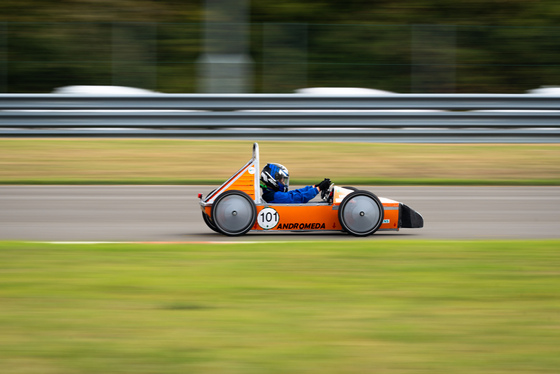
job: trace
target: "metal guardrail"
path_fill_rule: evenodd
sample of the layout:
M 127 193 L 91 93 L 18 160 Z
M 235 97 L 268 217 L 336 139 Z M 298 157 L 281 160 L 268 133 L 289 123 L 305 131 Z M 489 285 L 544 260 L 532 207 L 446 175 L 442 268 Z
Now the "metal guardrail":
M 397 109 L 431 109 L 452 110 L 495 109 L 560 110 L 560 95 L 497 94 L 406 94 L 384 95 L 346 95 L 342 96 L 283 94 L 165 94 L 143 95 L 105 95 L 101 96 L 48 94 L 0 94 L 0 110 L 12 109 L 27 110 L 36 109 L 53 110 L 80 109 L 87 110 L 111 109 L 134 110 L 140 109 L 167 110 L 262 110 L 313 109 L 322 110 L 333 109 L 350 110 Z
M 45 94 L 26 94 L 14 95 L 0 94 L 0 136 L 96 136 L 117 137 L 128 136 L 157 137 L 277 139 L 326 139 L 376 141 L 433 142 L 560 142 L 560 96 L 542 95 L 407 94 L 358 96 L 328 96 L 285 94 L 166 94 L 111 96 L 84 96 Z

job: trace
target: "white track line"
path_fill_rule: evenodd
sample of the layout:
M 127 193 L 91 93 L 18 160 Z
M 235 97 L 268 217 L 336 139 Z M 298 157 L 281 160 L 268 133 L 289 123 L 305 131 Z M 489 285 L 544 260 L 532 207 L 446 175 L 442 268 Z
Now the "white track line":
M 321 240 L 314 241 L 308 240 L 310 241 L 179 241 L 175 242 L 171 241 L 137 241 L 139 242 L 131 241 L 60 241 L 38 242 L 28 242 L 31 243 L 61 244 L 268 244 L 272 243 L 277 244 L 302 243 L 321 242 Z

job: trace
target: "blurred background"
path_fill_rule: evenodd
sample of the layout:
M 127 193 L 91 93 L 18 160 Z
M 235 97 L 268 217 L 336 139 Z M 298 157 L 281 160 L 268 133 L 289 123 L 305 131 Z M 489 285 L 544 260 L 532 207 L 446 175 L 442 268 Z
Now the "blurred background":
M 240 92 L 253 93 L 288 93 L 303 87 L 366 87 L 402 93 L 522 93 L 537 87 L 560 85 L 560 28 L 558 22 L 560 3 L 551 0 L 535 1 L 516 0 L 500 1 L 443 2 L 435 0 L 416 0 L 352 2 L 337 0 L 322 1 L 222 0 L 183 1 L 171 0 L 63 0 L 55 2 L 32 0 L 1 0 L 0 5 L 0 93 L 36 93 L 51 92 L 57 87 L 72 85 L 111 85 L 128 86 L 168 93 Z
M 387 197 L 407 203 L 425 216 L 426 228 L 417 232 L 340 242 L 337 236 L 320 237 L 305 233 L 291 244 L 273 242 L 280 236 L 253 236 L 255 243 L 170 245 L 163 242 L 207 243 L 219 239 L 204 225 L 195 193 L 186 184 L 220 184 L 249 159 L 252 141 L 151 139 L 184 125 L 195 133 L 211 132 L 217 117 L 248 118 L 253 114 L 219 107 L 211 113 L 149 113 L 142 109 L 122 114 L 101 106 L 75 114 L 72 100 L 61 98 L 58 107 L 30 102 L 18 108 L 17 102 L 1 98 L 0 185 L 0 200 L 0 373 L 106 373 L 134 374 L 369 373 L 558 373 L 560 362 L 560 240 L 560 165 L 558 112 L 502 113 L 504 120 L 496 125 L 491 114 L 466 110 L 413 114 L 449 118 L 452 143 L 467 139 L 465 144 L 376 144 L 383 127 L 351 143 L 329 135 L 329 142 L 311 142 L 321 121 L 311 117 L 309 135 L 291 135 L 290 141 L 261 142 L 262 162 L 281 162 L 289 167 L 293 184 L 315 183 L 327 176 L 340 185 L 389 184 Z M 303 88 L 356 87 L 400 93 L 523 93 L 544 86 L 560 86 L 560 0 L 442 0 L 0 0 L 0 93 L 50 93 L 67 86 L 124 86 L 165 93 L 292 93 Z M 485 117 L 493 136 L 487 144 L 468 144 L 476 130 L 464 128 L 463 118 Z M 96 139 L 88 136 L 102 130 L 126 137 L 154 126 L 147 139 Z M 129 186 L 87 186 L 99 184 L 157 184 L 154 192 Z M 248 139 L 263 137 L 264 131 L 234 128 L 229 134 L 246 132 Z M 165 125 L 165 117 L 180 118 L 160 132 L 149 120 Z M 433 131 L 418 120 L 415 127 L 403 120 L 409 131 Z M 521 185 L 525 187 L 450 187 L 446 185 Z M 110 243 L 106 240 L 139 241 L 147 237 L 153 244 Z M 535 237 L 554 240 L 491 241 Z M 180 184 L 176 190 L 160 189 L 161 184 Z M 257 114 L 268 120 L 276 114 L 263 111 Z M 59 243 L 26 242 L 39 239 L 63 241 Z M 88 245 L 72 244 L 68 240 L 87 240 Z M 524 144 L 530 134 L 540 143 Z M 509 122 L 515 114 L 526 121 Z

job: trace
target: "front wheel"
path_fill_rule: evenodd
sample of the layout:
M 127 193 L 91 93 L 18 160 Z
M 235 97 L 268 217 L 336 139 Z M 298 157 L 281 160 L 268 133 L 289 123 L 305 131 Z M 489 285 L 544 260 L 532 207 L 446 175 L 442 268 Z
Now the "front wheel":
M 384 208 L 378 197 L 368 191 L 358 190 L 347 195 L 343 200 L 339 207 L 338 213 L 338 217 L 343 230 L 355 236 L 367 236 L 376 232 L 382 224 L 384 215 Z
M 221 233 L 230 236 L 235 236 L 247 233 L 254 225 L 257 215 L 256 207 L 252 199 L 245 192 L 232 190 L 225 192 L 217 197 L 212 206 L 212 213 L 211 211 L 212 220 L 216 228 Z

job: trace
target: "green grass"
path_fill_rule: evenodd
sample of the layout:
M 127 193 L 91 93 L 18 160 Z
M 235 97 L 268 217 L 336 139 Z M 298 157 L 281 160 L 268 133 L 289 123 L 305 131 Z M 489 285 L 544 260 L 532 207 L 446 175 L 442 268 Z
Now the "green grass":
M 400 241 L 370 240 L 362 241 L 214 245 L 210 244 L 156 245 L 119 244 L 83 245 L 0 242 L 0 358 L 2 374 L 29 373 L 244 373 L 557 373 L 560 363 L 560 241 Z
M 391 144 L 324 142 L 281 142 L 259 141 L 261 162 L 280 162 L 289 168 L 293 184 L 314 184 L 326 177 L 338 184 L 395 185 L 419 184 L 428 185 L 560 185 L 560 144 Z M 221 184 L 252 158 L 252 141 L 212 141 L 165 139 L 0 139 L 0 184 Z

